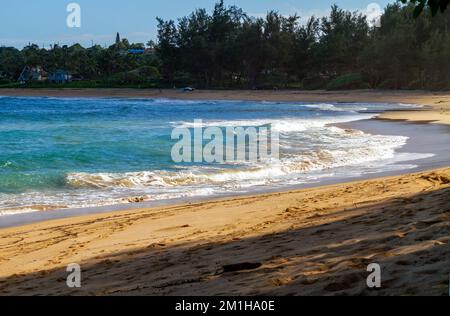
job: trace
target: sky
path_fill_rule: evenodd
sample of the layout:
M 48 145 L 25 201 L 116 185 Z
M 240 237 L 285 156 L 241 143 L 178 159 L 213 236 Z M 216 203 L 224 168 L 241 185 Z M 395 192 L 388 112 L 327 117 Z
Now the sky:
M 124 38 L 128 38 L 130 42 L 143 43 L 156 39 L 156 17 L 167 19 L 176 19 L 186 15 L 198 8 L 212 9 L 216 0 L 69 0 L 0 0 L 0 46 L 11 46 L 22 48 L 30 43 L 34 43 L 47 48 L 52 44 L 69 45 L 80 43 L 88 48 L 92 43 L 104 46 L 112 44 L 115 40 L 117 31 Z M 331 5 L 336 4 L 343 9 L 365 11 L 369 4 L 376 3 L 382 8 L 394 0 L 244 0 L 225 0 L 226 5 L 236 5 L 244 9 L 251 16 L 262 16 L 270 10 L 275 10 L 284 15 L 288 15 L 296 13 L 305 21 L 311 16 L 324 16 L 329 12 Z M 79 3 L 81 10 L 81 27 L 69 28 L 66 22 L 68 16 L 67 7 L 72 2 Z

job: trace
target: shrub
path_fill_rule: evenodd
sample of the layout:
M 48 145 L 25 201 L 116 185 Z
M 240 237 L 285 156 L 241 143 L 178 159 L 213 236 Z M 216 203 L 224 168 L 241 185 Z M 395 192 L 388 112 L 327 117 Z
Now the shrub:
M 363 80 L 361 74 L 355 73 L 357 74 L 348 74 L 340 76 L 334 79 L 327 84 L 327 90 L 333 90 L 354 89 L 364 89 L 369 88 L 369 85 L 365 82 Z
M 303 78 L 302 84 L 303 88 L 308 90 L 323 89 L 326 85 L 328 81 L 327 77 L 321 75 L 313 74 L 309 74 L 304 80 Z

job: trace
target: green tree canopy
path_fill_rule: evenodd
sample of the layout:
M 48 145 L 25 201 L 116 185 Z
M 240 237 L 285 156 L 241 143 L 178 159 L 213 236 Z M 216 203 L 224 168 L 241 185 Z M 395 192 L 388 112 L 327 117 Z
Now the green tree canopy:
M 421 14 L 426 6 L 428 6 L 433 16 L 437 14 L 437 12 L 445 12 L 450 2 L 450 0 L 400 0 L 404 3 L 408 3 L 408 1 L 414 4 L 415 5 L 414 16 L 417 17 Z
M 264 16 L 252 17 L 236 6 L 227 6 L 224 1 L 219 1 L 210 12 L 204 9 L 198 9 L 188 15 L 175 20 L 157 19 L 158 25 L 157 40 L 148 42 L 147 46 L 141 43 L 132 43 L 118 34 L 116 42 L 107 48 L 95 45 L 86 49 L 78 44 L 70 46 L 52 45 L 50 49 L 31 44 L 21 50 L 0 46 L 0 81 L 16 81 L 25 66 L 40 66 L 50 73 L 58 69 L 63 69 L 86 80 L 117 86 L 132 84 L 168 87 L 192 85 L 198 88 L 245 88 L 258 89 L 290 88 L 313 89 L 321 88 L 336 89 L 367 88 L 400 89 L 450 89 L 450 14 L 443 4 L 438 10 L 428 4 L 435 5 L 443 1 L 425 2 L 422 14 L 413 18 L 420 1 L 406 4 L 399 2 L 387 6 L 380 19 L 381 25 L 371 25 L 361 12 L 352 12 L 333 6 L 329 15 L 321 18 L 311 17 L 307 20 L 296 14 L 285 16 L 276 11 L 269 11 Z

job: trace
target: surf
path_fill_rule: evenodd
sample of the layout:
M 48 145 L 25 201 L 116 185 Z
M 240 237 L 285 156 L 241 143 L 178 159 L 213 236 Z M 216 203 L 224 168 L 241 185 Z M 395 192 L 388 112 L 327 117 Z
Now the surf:
M 319 103 L 153 99 L 5 97 L 0 99 L 0 137 L 3 146 L 0 155 L 0 216 L 23 212 L 44 211 L 55 209 L 89 207 L 144 201 L 161 201 L 174 199 L 221 196 L 225 194 L 242 194 L 297 185 L 317 183 L 340 176 L 362 175 L 390 170 L 405 170 L 416 166 L 409 161 L 428 158 L 426 154 L 398 152 L 408 143 L 408 137 L 397 135 L 378 135 L 340 126 L 356 121 L 369 120 L 385 109 L 408 108 L 413 106 L 400 104 L 377 104 Z M 171 150 L 175 142 L 170 135 L 175 128 L 194 129 L 196 119 L 202 119 L 201 128 L 268 128 L 279 133 L 279 157 L 247 161 L 243 159 L 210 162 L 206 161 L 174 162 L 171 156 Z M 202 140 L 203 145 L 209 140 Z

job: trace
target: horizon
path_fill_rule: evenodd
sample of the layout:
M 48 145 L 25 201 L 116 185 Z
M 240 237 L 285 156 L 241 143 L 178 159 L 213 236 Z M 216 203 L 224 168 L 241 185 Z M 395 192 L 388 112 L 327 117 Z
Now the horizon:
M 81 28 L 69 28 L 66 24 L 68 13 L 66 9 L 68 4 L 74 1 L 66 1 L 56 4 L 51 0 L 21 0 L 17 1 L 3 0 L 2 9 L 0 13 L 0 47 L 14 47 L 20 49 L 30 44 L 35 44 L 42 48 L 49 48 L 54 44 L 71 46 L 77 44 L 87 47 L 98 45 L 105 47 L 114 43 L 117 32 L 132 43 L 142 43 L 146 44 L 151 40 L 155 41 L 157 36 L 157 17 L 174 20 L 186 15 L 199 8 L 205 8 L 210 12 L 217 1 L 213 0 L 191 0 L 187 1 L 173 0 L 170 4 L 158 1 L 157 5 L 141 0 L 135 0 L 136 6 L 130 6 L 115 0 L 111 1 L 99 0 L 94 3 L 86 0 L 75 1 L 81 6 Z M 344 10 L 365 12 L 368 5 L 376 3 L 383 9 L 390 3 L 396 2 L 384 0 L 380 1 L 369 0 L 365 1 L 349 0 L 332 1 L 326 0 L 320 0 L 313 3 L 297 0 L 288 1 L 260 0 L 239 0 L 225 1 L 226 6 L 235 5 L 241 8 L 251 16 L 258 17 L 263 16 L 273 9 L 283 15 L 299 15 L 301 24 L 312 16 L 321 17 L 327 15 L 334 3 Z

